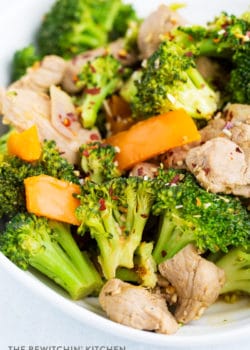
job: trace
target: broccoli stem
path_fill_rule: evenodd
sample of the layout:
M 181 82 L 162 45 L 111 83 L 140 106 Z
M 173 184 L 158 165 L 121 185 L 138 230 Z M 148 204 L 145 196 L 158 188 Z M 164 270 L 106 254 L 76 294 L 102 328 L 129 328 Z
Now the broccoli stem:
M 67 290 L 73 299 L 78 299 L 83 297 L 88 294 L 89 290 L 89 286 L 85 286 L 85 282 L 70 260 L 68 259 L 66 255 L 62 254 L 62 250 L 56 242 L 46 244 L 45 241 L 44 246 L 40 252 L 30 257 L 29 261 L 31 266 L 32 266 L 53 280 L 62 287 Z
M 81 252 L 78 247 L 70 232 L 70 227 L 69 225 L 54 221 L 49 221 L 49 226 L 53 229 L 56 234 L 56 240 L 65 251 L 70 259 L 73 263 L 79 273 L 80 273 L 86 289 L 86 295 L 93 290 L 93 288 L 97 290 L 102 285 L 102 281 L 100 276 L 94 267 L 88 256 L 86 252 Z
M 96 87 L 96 89 L 100 89 L 100 90 L 97 94 L 88 93 L 85 95 L 82 106 L 82 121 L 83 125 L 85 128 L 89 128 L 93 127 L 96 121 L 99 109 L 101 108 L 103 102 L 109 93 L 114 90 L 118 82 L 118 79 L 112 79 L 111 81 L 104 86 L 100 87 Z
M 221 290 L 220 294 L 228 293 L 230 292 L 241 291 L 250 294 L 250 257 L 249 252 L 244 251 L 241 247 L 232 249 L 216 262 L 216 265 L 224 270 L 226 277 L 226 281 L 224 285 Z
M 157 264 L 163 262 L 164 260 L 172 258 L 174 255 L 188 244 L 196 240 L 194 234 L 192 231 L 187 225 L 184 220 L 173 214 L 169 216 L 166 212 L 166 214 L 161 216 L 159 226 L 158 237 L 153 253 L 153 257 Z

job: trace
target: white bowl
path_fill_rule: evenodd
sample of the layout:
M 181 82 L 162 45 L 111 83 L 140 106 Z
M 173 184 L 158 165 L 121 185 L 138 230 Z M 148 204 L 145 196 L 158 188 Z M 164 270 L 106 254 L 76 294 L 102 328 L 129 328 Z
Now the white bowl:
M 194 321 L 180 329 L 175 335 L 169 336 L 136 330 L 113 322 L 107 319 L 99 307 L 95 298 L 89 298 L 75 302 L 71 301 L 63 291 L 44 277 L 32 271 L 25 272 L 21 270 L 0 253 L 0 268 L 13 275 L 17 282 L 25 285 L 47 301 L 81 322 L 93 327 L 140 343 L 178 347 L 184 349 L 188 345 L 194 347 L 208 346 L 214 344 L 229 344 L 233 341 L 247 335 L 250 331 L 250 306 L 249 299 L 243 299 L 233 304 L 227 304 L 223 302 L 217 302 L 207 310 L 200 320 Z M 15 4 L 15 12 L 5 4 L 6 10 L 0 14 L 0 41 L 1 45 L 0 68 L 0 86 L 4 86 L 8 83 L 9 75 L 9 65 L 14 51 L 27 45 L 31 42 L 36 28 L 42 17 L 54 0 L 37 1 L 33 0 L 12 0 Z M 210 0 L 208 5 L 198 0 L 184 1 L 188 5 L 180 12 L 192 23 L 202 23 L 212 18 L 222 10 L 232 13 L 239 14 L 247 10 L 247 0 Z M 160 0 L 134 0 L 133 2 L 140 15 L 144 16 L 154 9 L 161 3 L 171 3 L 168 1 Z

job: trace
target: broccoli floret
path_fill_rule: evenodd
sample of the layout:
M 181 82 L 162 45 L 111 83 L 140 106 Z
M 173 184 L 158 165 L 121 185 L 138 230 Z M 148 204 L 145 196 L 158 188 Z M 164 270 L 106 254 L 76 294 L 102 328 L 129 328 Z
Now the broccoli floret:
M 125 101 L 132 105 L 137 93 L 136 81 L 139 81 L 141 77 L 142 73 L 142 71 L 140 70 L 135 70 L 131 75 L 125 82 L 121 87 L 119 94 Z
M 0 238 L 0 250 L 11 260 L 22 269 L 26 270 L 31 266 L 53 280 L 68 292 L 73 299 L 79 299 L 96 291 L 101 286 L 102 281 L 99 275 L 85 253 L 82 254 L 73 238 L 72 238 L 69 225 L 49 220 L 45 218 L 26 213 L 19 213 L 8 222 L 4 231 Z
M 89 231 L 92 238 L 96 240 L 99 251 L 98 259 L 104 275 L 106 279 L 115 278 L 117 267 L 125 267 L 129 269 L 134 268 L 134 254 L 141 241 L 144 228 L 148 218 L 154 198 L 154 190 L 151 181 L 136 177 L 119 177 L 103 184 L 97 184 L 89 181 L 83 186 L 83 190 L 80 198 L 81 204 L 76 210 L 76 214 L 81 224 L 78 230 L 79 235 Z
M 226 59 L 230 64 L 230 75 L 228 84 L 225 87 L 227 98 L 230 102 L 244 103 L 249 104 L 250 102 L 250 65 L 249 61 L 250 49 L 249 33 L 250 29 L 249 13 L 244 14 L 242 17 L 239 17 L 222 12 L 221 14 L 212 21 L 205 27 L 201 26 L 194 26 L 180 27 L 174 30 L 171 34 L 171 39 L 180 45 L 183 49 L 188 50 L 196 56 L 205 56 Z
M 209 87 L 207 83 L 200 74 L 196 68 L 194 58 L 185 50 L 175 43 L 170 41 L 164 41 L 147 61 L 143 65 L 141 78 L 135 82 L 137 93 L 132 104 L 135 115 L 140 115 L 144 118 L 182 108 L 192 117 L 198 119 L 210 119 L 218 107 L 218 96 L 216 92 Z
M 243 245 L 247 241 L 250 230 L 250 221 L 249 214 L 238 198 L 227 195 L 221 195 L 208 192 L 197 184 L 195 177 L 191 173 L 179 170 L 172 170 L 166 171 L 160 169 L 158 179 L 158 195 L 152 209 L 152 213 L 160 217 L 158 236 L 154 250 L 153 255 L 157 263 L 159 263 L 174 256 L 180 250 L 190 243 L 195 244 L 199 251 L 203 252 L 207 251 L 214 252 L 219 251 L 227 252 L 230 247 L 235 247 Z
M 88 176 L 89 180 L 98 183 L 102 183 L 110 180 L 121 175 L 121 173 L 118 168 L 117 162 L 115 160 L 116 151 L 115 147 L 99 141 L 95 141 L 84 144 L 80 147 L 80 161 L 81 167 L 85 174 Z
M 120 0 L 57 0 L 46 15 L 38 32 L 38 45 L 42 55 L 51 54 L 56 54 L 68 58 L 90 49 L 105 46 L 109 41 L 121 36 L 124 36 L 130 21 L 137 19 L 135 12 L 131 5 L 126 5 Z
M 220 294 L 239 292 L 250 294 L 250 251 L 249 240 L 247 245 L 244 247 L 231 248 L 228 252 L 220 254 L 219 253 L 219 257 L 214 259 L 213 255 L 208 257 L 210 259 L 219 267 L 225 271 L 226 281 L 220 292 Z
M 45 16 L 37 35 L 37 40 L 39 49 L 42 55 L 55 54 L 68 58 L 89 49 L 95 48 L 106 44 L 106 34 L 102 27 L 100 27 L 95 23 L 91 13 L 90 7 L 86 4 L 85 0 L 57 0 Z
M 90 61 L 83 65 L 81 72 L 78 77 L 78 85 L 83 87 L 83 94 L 81 106 L 82 114 L 81 112 L 82 119 L 82 123 L 85 128 L 90 128 L 94 126 L 100 109 L 106 97 L 114 93 L 118 88 L 122 82 L 123 76 L 126 75 L 119 61 L 109 54 L 104 56 L 100 56 Z
M 43 150 L 41 158 L 36 162 L 31 163 L 22 160 L 15 156 L 9 155 L 5 155 L 0 163 L 0 200 L 1 204 L 0 213 L 0 219 L 4 216 L 11 217 L 17 213 L 20 212 L 26 211 L 25 193 L 24 186 L 24 179 L 28 177 L 43 174 L 49 175 L 63 180 L 73 182 L 78 184 L 79 180 L 74 171 L 74 167 L 64 158 L 62 157 L 57 149 L 54 141 L 45 141 L 43 145 Z
M 11 81 L 15 81 L 19 79 L 24 75 L 26 74 L 27 68 L 28 68 L 34 65 L 35 63 L 40 61 L 41 59 L 40 55 L 36 54 L 36 49 L 34 45 L 30 45 L 28 46 L 15 52 L 12 62 L 11 67 Z
M 118 12 L 114 20 L 112 28 L 110 32 L 109 31 L 109 36 L 110 40 L 114 40 L 120 37 L 125 37 L 127 33 L 128 30 L 132 29 L 136 29 L 135 33 L 133 34 L 138 33 L 138 27 L 140 23 L 140 19 L 139 19 L 135 10 L 131 4 L 123 4 L 120 0 L 120 7 Z
M 4 158 L 6 154 L 7 156 L 8 150 L 7 145 L 7 141 L 10 135 L 14 130 L 14 128 L 12 127 L 8 128 L 0 137 L 0 163 Z

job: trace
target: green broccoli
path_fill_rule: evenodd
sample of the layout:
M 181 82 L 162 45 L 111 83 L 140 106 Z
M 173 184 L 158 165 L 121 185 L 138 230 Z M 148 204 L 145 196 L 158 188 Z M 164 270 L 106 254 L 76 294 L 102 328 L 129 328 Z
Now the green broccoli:
M 121 175 L 121 173 L 118 168 L 117 164 L 115 160 L 116 151 L 115 147 L 112 146 L 99 141 L 95 141 L 84 144 L 80 147 L 80 160 L 81 168 L 91 181 L 98 183 L 102 183 L 110 180 Z
M 127 31 L 133 30 L 133 34 L 137 34 L 138 30 L 137 30 L 139 26 L 141 21 L 140 21 L 135 10 L 131 4 L 123 4 L 120 0 L 120 7 L 118 12 L 115 18 L 111 29 L 109 32 L 109 38 L 110 40 L 114 40 L 121 37 L 126 37 L 127 33 Z
M 89 231 L 92 238 L 96 240 L 99 251 L 98 261 L 100 263 L 105 279 L 115 278 L 117 267 L 125 267 L 131 270 L 134 266 L 134 254 L 141 242 L 143 231 L 149 215 L 155 194 L 151 180 L 147 180 L 137 177 L 119 177 L 107 182 L 99 184 L 89 181 L 84 185 L 80 197 L 80 205 L 76 210 L 76 215 L 81 223 L 77 232 L 82 235 L 86 232 Z
M 73 165 L 69 164 L 66 159 L 62 157 L 56 148 L 56 145 L 54 141 L 45 141 L 43 145 L 43 150 L 41 158 L 36 162 L 30 163 L 22 160 L 15 156 L 9 155 L 5 155 L 0 163 L 0 200 L 1 204 L 0 213 L 0 219 L 4 216 L 11 217 L 17 213 L 20 212 L 26 211 L 24 184 L 24 179 L 28 177 L 44 174 L 56 177 L 60 179 L 76 183 L 79 184 L 79 179 L 75 173 Z
M 99 111 L 106 97 L 114 93 L 119 87 L 126 72 L 122 67 L 119 61 L 109 54 L 104 56 L 100 56 L 84 64 L 78 78 L 77 84 L 83 87 L 83 95 L 81 105 L 82 115 L 82 123 L 85 128 L 90 128 L 95 125 Z
M 200 252 L 210 251 L 215 252 L 219 251 L 227 252 L 230 247 L 236 247 L 240 246 L 248 239 L 250 230 L 250 219 L 249 214 L 238 198 L 227 195 L 220 195 L 208 192 L 199 186 L 195 178 L 191 173 L 179 170 L 175 170 L 171 169 L 167 171 L 160 169 L 157 181 L 158 195 L 152 209 L 153 214 L 160 217 L 158 235 L 153 253 L 156 262 L 159 263 L 174 256 L 180 250 L 190 243 L 194 243 Z
M 134 265 L 133 269 L 129 269 L 122 267 L 118 268 L 116 272 L 116 277 L 124 281 L 142 285 L 142 286 L 150 288 L 154 288 L 156 284 L 157 280 L 156 271 L 157 270 L 155 262 L 152 255 L 153 246 L 153 242 L 141 242 L 135 252 L 134 257 Z
M 0 163 L 4 158 L 7 153 L 7 141 L 10 135 L 14 130 L 14 128 L 13 127 L 9 127 L 7 131 L 6 129 L 5 131 L 0 137 Z
M 200 74 L 196 68 L 194 58 L 185 50 L 175 43 L 170 41 L 166 41 L 161 43 L 159 47 L 142 67 L 142 74 L 139 80 L 135 81 L 137 93 L 132 103 L 133 111 L 135 115 L 144 118 L 182 108 L 192 117 L 196 119 L 210 119 L 218 107 L 218 96 L 216 92 L 209 87 L 207 83 Z
M 250 66 L 249 62 L 250 50 L 250 46 L 249 33 L 250 29 L 249 12 L 240 17 L 223 12 L 218 16 L 205 27 L 201 26 L 191 26 L 179 27 L 171 33 L 171 39 L 183 48 L 196 56 L 205 56 L 223 59 L 223 63 L 227 61 L 231 65 L 229 71 L 230 75 L 228 84 L 225 87 L 226 98 L 231 102 L 250 104 Z
M 224 285 L 221 290 L 220 294 L 239 292 L 250 294 L 250 253 L 249 238 L 246 242 L 245 246 L 239 247 L 235 247 L 231 248 L 228 252 L 224 253 L 219 252 L 218 254 L 209 254 L 208 259 L 212 261 L 219 267 L 225 271 L 226 281 Z
M 68 292 L 73 299 L 79 299 L 95 292 L 101 287 L 102 281 L 87 255 L 81 252 L 78 247 L 71 234 L 69 225 L 49 220 L 45 218 L 26 213 L 19 213 L 8 222 L 3 233 L 0 237 L 0 251 L 21 268 L 26 270 L 31 266 L 47 276 L 58 284 Z
M 15 52 L 11 65 L 11 80 L 12 82 L 17 80 L 21 78 L 22 76 L 26 74 L 27 68 L 31 67 L 32 66 L 37 62 L 41 61 L 41 56 L 36 53 L 36 49 L 34 45 L 32 44 L 28 46 Z
M 39 49 L 42 55 L 51 54 L 56 54 L 68 58 L 90 49 L 105 46 L 110 40 L 124 35 L 127 29 L 130 19 L 135 19 L 136 15 L 131 5 L 126 5 L 120 0 L 57 0 L 45 17 L 39 30 L 37 36 Z

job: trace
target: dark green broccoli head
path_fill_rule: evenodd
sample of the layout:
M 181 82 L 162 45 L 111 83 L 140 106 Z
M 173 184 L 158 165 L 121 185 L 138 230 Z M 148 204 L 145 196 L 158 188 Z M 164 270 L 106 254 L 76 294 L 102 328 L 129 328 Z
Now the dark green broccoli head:
M 38 32 L 38 43 L 40 52 L 44 55 L 49 54 L 56 54 L 67 58 L 87 50 L 90 49 L 105 45 L 107 36 L 103 29 L 96 24 L 93 18 L 90 7 L 89 7 L 84 0 L 57 0 L 45 16 Z
M 158 180 L 158 195 L 155 203 L 153 206 L 153 213 L 158 216 L 161 216 L 161 223 L 159 229 L 159 235 L 154 252 L 154 256 L 157 262 L 170 258 L 186 245 L 193 242 L 201 252 L 208 251 L 215 252 L 219 250 L 226 252 L 230 246 L 243 246 L 249 238 L 250 226 L 250 219 L 249 214 L 245 208 L 236 197 L 211 193 L 200 187 L 193 175 L 188 172 L 173 170 L 166 171 L 168 172 L 161 171 Z
M 41 61 L 41 57 L 36 53 L 36 49 L 34 45 L 29 45 L 29 46 L 15 52 L 12 62 L 11 67 L 11 81 L 15 81 L 19 79 L 24 75 L 26 74 L 27 68 L 28 68 L 34 65 L 34 63 Z
M 80 147 L 81 167 L 84 172 L 88 177 L 90 181 L 101 183 L 108 181 L 112 179 L 121 175 L 121 173 L 118 168 L 118 166 L 115 160 L 116 150 L 113 146 L 103 143 L 99 141 L 89 142 L 91 143 L 84 144 Z
M 131 26 L 133 27 L 132 23 L 140 23 L 140 21 L 135 10 L 131 4 L 125 4 L 121 3 L 121 5 L 117 14 L 117 15 L 114 20 L 112 28 L 109 34 L 110 40 L 114 40 L 120 37 L 124 37 Z
M 41 26 L 38 32 L 38 43 L 40 51 L 43 55 L 50 54 L 56 54 L 68 58 L 84 51 L 106 45 L 109 41 L 121 36 L 124 36 L 130 21 L 137 18 L 134 10 L 131 5 L 126 5 L 120 0 L 57 0 L 49 11 L 45 16 Z
M 217 109 L 217 95 L 207 84 L 196 69 L 195 63 L 193 58 L 189 51 L 183 50 L 180 46 L 173 42 L 165 41 L 159 47 L 147 61 L 142 69 L 142 74 L 140 79 L 135 82 L 137 93 L 134 99 L 133 108 L 135 115 L 140 115 L 145 118 L 172 110 L 183 108 L 194 118 L 209 119 Z
M 229 83 L 226 88 L 229 95 L 229 101 L 244 104 L 250 104 L 250 65 L 249 61 L 250 53 L 250 41 L 247 43 L 232 56 L 232 61 L 233 69 L 231 70 Z

